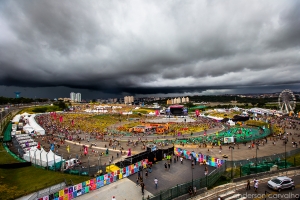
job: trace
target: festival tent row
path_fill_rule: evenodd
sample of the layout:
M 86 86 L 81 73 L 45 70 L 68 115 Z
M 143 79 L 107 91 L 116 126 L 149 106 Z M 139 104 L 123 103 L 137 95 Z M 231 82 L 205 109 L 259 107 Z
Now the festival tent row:
M 213 119 L 217 121 L 222 121 L 224 119 L 222 117 L 218 117 L 207 115 L 209 116 L 206 116 L 208 118 Z M 205 117 L 205 116 L 204 116 L 204 117 Z
M 28 124 L 27 123 L 24 127 L 23 125 L 23 131 L 27 133 L 30 133 L 35 130 Z
M 45 135 L 45 130 L 38 124 L 37 123 L 35 120 L 35 116 L 37 115 L 33 114 L 32 114 L 29 119 L 29 124 L 34 130 L 37 134 L 41 135 Z
M 27 112 L 23 113 L 22 112 L 21 116 L 26 117 L 30 116 L 32 114 L 27 113 Z
M 18 123 L 20 121 L 21 115 L 19 114 L 17 115 L 15 115 L 12 121 L 12 123 Z
M 226 123 L 229 124 L 231 126 L 235 126 L 235 121 L 234 123 L 231 119 Z
M 49 166 L 49 167 L 54 165 L 56 163 L 63 161 L 63 158 L 53 153 L 52 149 L 48 152 L 47 152 L 43 149 L 40 150 L 36 148 L 32 148 L 23 155 L 23 159 L 34 164 L 39 165 L 45 167 Z

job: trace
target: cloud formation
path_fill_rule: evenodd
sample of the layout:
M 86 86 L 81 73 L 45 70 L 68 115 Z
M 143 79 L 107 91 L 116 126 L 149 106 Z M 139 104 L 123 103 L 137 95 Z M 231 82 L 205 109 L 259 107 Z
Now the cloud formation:
M 244 2 L 246 1 L 158 1 L 139 1 L 135 0 L 123 2 L 117 1 L 46 1 L 34 0 L 30 2 L 3 0 L 0 5 L 0 64 L 1 68 L 0 79 L 0 85 L 7 86 L 35 88 L 64 87 L 68 88 L 93 90 L 111 94 L 168 94 L 184 92 L 199 93 L 208 90 L 214 91 L 244 87 L 276 86 L 290 84 L 300 84 L 300 14 L 299 10 L 300 2 L 296 0 L 285 1 L 273 0 Z

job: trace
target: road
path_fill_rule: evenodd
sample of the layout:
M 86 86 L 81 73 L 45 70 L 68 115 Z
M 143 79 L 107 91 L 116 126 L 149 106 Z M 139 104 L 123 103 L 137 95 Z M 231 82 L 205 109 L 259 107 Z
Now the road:
M 291 200 L 295 200 L 299 198 L 300 190 L 300 176 L 293 176 L 295 177 L 290 177 L 294 180 L 296 188 L 293 191 L 289 189 L 284 190 L 280 192 L 280 193 L 271 189 L 267 186 L 267 182 L 259 184 L 258 192 L 257 193 L 254 191 L 253 184 L 253 180 L 252 182 L 251 189 L 249 190 L 243 189 L 235 191 L 230 191 L 223 195 L 219 195 L 225 200 L 260 200 L 264 199 L 269 200 L 273 199 L 278 200 L 284 200 L 286 199 Z M 245 182 L 245 189 L 246 187 L 246 180 Z M 214 199 L 217 200 L 217 198 Z

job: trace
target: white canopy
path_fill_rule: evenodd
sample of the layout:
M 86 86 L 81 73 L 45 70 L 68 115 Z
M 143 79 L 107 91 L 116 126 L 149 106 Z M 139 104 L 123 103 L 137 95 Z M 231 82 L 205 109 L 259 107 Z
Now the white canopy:
M 234 123 L 231 119 L 227 122 L 230 126 L 234 126 L 235 125 L 235 121 Z
M 205 117 L 208 117 L 206 118 L 214 119 L 220 121 L 224 119 L 220 117 L 211 116 L 209 115 Z
M 49 166 L 53 166 L 54 164 L 63 160 L 62 157 L 55 154 L 50 150 L 51 151 L 47 152 L 43 149 L 40 150 L 36 148 L 31 148 L 30 150 L 26 152 L 27 153 L 23 155 L 24 160 L 31 162 L 34 164 L 39 165 L 44 167 Z
M 26 116 L 30 115 L 30 114 L 26 112 L 21 114 L 22 116 Z
M 14 117 L 12 121 L 12 123 L 18 123 L 20 121 L 21 115 L 19 114 L 15 116 Z
M 30 126 L 33 128 L 36 133 L 41 135 L 45 135 L 45 130 L 36 122 L 34 116 L 35 118 L 35 114 L 34 114 L 30 116 L 29 121 Z
M 23 126 L 23 130 L 26 131 L 26 130 L 30 131 L 31 129 L 31 131 L 34 130 L 29 124 L 25 124 L 27 125 Z

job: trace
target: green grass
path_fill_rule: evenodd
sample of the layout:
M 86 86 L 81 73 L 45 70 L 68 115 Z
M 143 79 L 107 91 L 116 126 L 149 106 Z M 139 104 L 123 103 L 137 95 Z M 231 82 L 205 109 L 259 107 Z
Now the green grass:
M 300 153 L 295 155 L 291 157 L 289 157 L 287 158 L 287 162 L 292 163 L 294 167 L 295 166 L 300 166 Z
M 9 154 L 8 154 L 2 145 L 0 145 L 0 164 L 16 163 L 20 162 L 15 159 Z
M 33 113 L 40 113 L 49 112 L 60 111 L 63 110 L 58 107 L 59 106 L 52 105 L 54 106 L 49 105 L 47 106 L 38 106 L 34 107 L 26 108 L 22 110 L 22 113 L 25 112 L 32 114 Z
M 8 200 L 17 198 L 23 196 L 27 194 L 33 193 L 38 190 L 57 184 L 66 180 L 69 182 L 71 180 L 75 184 L 85 181 L 89 179 L 89 177 L 83 176 L 79 176 L 61 173 L 62 172 L 57 172 L 49 171 L 31 166 L 30 167 L 26 167 L 15 169 L 4 169 L 0 168 L 0 200 Z M 7 153 L 2 145 L 0 145 L 0 164 L 17 163 L 19 162 L 14 159 L 11 155 Z
M 7 199 L 12 199 L 26 195 L 42 189 L 62 182 L 66 179 L 67 181 L 71 180 L 75 184 L 85 181 L 89 179 L 89 177 L 71 175 L 58 172 L 49 171 L 31 166 L 27 167 L 15 169 L 0 169 L 0 199 L 4 200 Z

